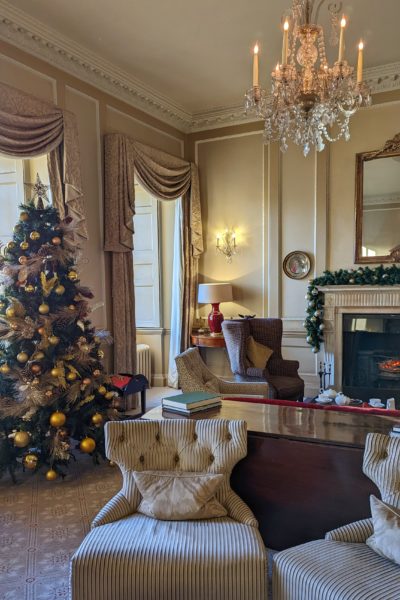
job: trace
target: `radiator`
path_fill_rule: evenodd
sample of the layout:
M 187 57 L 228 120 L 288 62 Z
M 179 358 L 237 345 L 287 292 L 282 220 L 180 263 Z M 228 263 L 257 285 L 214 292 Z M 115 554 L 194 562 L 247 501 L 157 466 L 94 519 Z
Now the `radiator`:
M 150 349 L 149 345 L 145 344 L 137 344 L 136 348 L 137 352 L 137 361 L 136 374 L 143 374 L 147 379 L 149 383 L 149 386 L 151 386 L 151 358 Z

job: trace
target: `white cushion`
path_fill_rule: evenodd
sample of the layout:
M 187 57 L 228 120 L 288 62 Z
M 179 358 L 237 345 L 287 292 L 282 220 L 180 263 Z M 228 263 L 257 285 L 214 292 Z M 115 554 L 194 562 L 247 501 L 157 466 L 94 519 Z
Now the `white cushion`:
M 400 511 L 390 506 L 371 495 L 370 500 L 374 531 L 373 535 L 366 540 L 366 544 L 376 552 L 382 556 L 391 560 L 400 565 Z

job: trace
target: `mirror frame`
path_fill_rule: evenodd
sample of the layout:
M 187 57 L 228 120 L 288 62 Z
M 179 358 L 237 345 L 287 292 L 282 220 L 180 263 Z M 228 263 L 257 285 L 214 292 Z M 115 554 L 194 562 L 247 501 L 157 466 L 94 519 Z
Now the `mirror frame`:
M 400 156 L 400 133 L 386 142 L 383 149 L 376 151 L 360 153 L 356 154 L 356 180 L 355 203 L 355 226 L 356 230 L 355 241 L 355 264 L 378 263 L 391 263 L 400 262 L 400 239 L 398 245 L 394 248 L 390 254 L 382 256 L 366 257 L 362 255 L 362 236 L 363 214 L 363 193 L 364 171 L 364 163 L 376 159 L 394 156 Z

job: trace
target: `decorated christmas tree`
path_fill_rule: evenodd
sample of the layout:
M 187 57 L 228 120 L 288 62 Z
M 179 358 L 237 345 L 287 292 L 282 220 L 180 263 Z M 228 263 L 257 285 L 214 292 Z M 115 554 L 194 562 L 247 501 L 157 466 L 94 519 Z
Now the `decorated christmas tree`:
M 105 421 L 116 416 L 114 401 L 117 394 L 104 372 L 101 360 L 104 354 L 100 344 L 109 338 L 107 331 L 95 331 L 87 317 L 90 311 L 88 300 L 94 296 L 88 288 L 81 286 L 76 266 L 78 250 L 75 240 L 73 220 L 69 218 L 61 220 L 56 209 L 46 203 L 45 188 L 38 178 L 33 190 L 32 200 L 21 207 L 20 218 L 14 229 L 13 239 L 2 250 L 0 262 L 0 475 L 8 471 L 14 480 L 16 468 L 34 471 L 42 467 L 47 479 L 52 480 L 65 473 L 65 468 L 71 457 L 71 446 L 76 445 L 82 452 L 92 454 L 95 460 L 104 453 L 104 440 L 103 429 Z

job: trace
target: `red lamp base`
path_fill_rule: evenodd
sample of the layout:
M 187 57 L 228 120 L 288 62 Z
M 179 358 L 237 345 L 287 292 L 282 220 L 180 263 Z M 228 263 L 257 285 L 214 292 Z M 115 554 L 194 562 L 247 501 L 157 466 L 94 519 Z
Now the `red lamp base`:
M 221 325 L 224 319 L 223 315 L 219 309 L 219 303 L 212 303 L 212 310 L 208 316 L 208 324 L 210 331 L 211 336 L 218 336 L 222 335 L 222 329 Z

